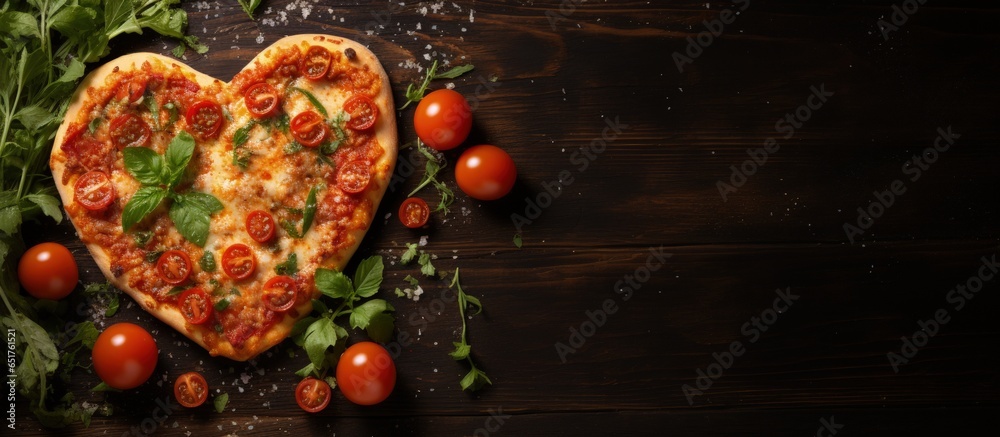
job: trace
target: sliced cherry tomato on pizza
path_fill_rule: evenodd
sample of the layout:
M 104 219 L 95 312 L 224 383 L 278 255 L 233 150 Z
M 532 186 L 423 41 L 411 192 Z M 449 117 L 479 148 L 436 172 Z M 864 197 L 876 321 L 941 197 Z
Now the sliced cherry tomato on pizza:
M 276 230 L 275 222 L 271 214 L 262 210 L 254 210 L 247 216 L 245 224 L 248 234 L 256 241 L 260 243 L 265 243 L 269 241 L 274 237 Z
M 359 160 L 349 162 L 343 165 L 338 172 L 337 177 L 337 186 L 345 192 L 352 194 L 356 194 L 365 190 L 369 185 L 371 178 L 371 174 L 369 164 L 364 161 Z
M 428 94 L 418 104 L 414 114 L 414 128 L 418 137 L 431 148 L 441 151 L 453 149 L 463 143 L 470 133 L 472 124 L 472 114 L 471 107 L 463 96 L 456 91 L 445 89 L 441 89 Z
M 317 112 L 309 110 L 297 115 L 291 120 L 290 127 L 293 138 L 302 145 L 308 147 L 318 147 L 329 135 L 329 128 L 322 117 Z
M 139 386 L 148 380 L 154 371 L 158 360 L 158 348 L 154 339 L 143 327 L 130 323 L 118 323 L 108 327 L 97 338 L 92 350 L 92 358 L 94 371 L 108 386 L 122 390 L 128 390 Z
M 237 280 L 241 280 L 249 277 L 254 273 L 256 266 L 256 258 L 251 248 L 244 244 L 238 243 L 230 246 L 224 251 L 222 259 L 222 266 L 225 273 L 230 277 Z
M 372 100 L 365 95 L 356 94 L 347 100 L 344 105 L 344 111 L 350 115 L 350 119 L 347 123 L 347 127 L 356 130 L 365 130 L 371 128 L 375 123 L 379 114 L 378 108 Z
M 27 292 L 35 298 L 55 300 L 63 299 L 73 291 L 79 280 L 79 271 L 78 266 L 71 252 L 64 246 L 58 243 L 46 242 L 34 246 L 25 251 L 18 263 L 18 279 Z
M 148 77 L 145 75 L 136 75 L 131 78 L 119 88 L 119 93 L 117 97 L 121 99 L 128 97 L 130 103 L 136 103 L 143 98 L 144 93 L 147 87 Z
M 92 211 L 96 211 L 104 209 L 112 203 L 115 197 L 116 193 L 115 187 L 107 173 L 95 170 L 86 173 L 78 178 L 74 187 L 74 197 L 75 201 L 85 208 Z
M 332 390 L 327 382 L 311 377 L 307 377 L 300 382 L 297 386 L 295 392 L 296 401 L 303 410 L 310 413 L 315 413 L 321 411 L 326 408 L 330 401 Z
M 182 293 L 178 299 L 177 304 L 183 316 L 188 323 L 195 324 L 202 324 L 209 320 L 213 310 L 213 305 L 208 295 L 200 288 L 192 288 Z
M 327 49 L 321 46 L 311 46 L 307 51 L 305 55 L 302 59 L 300 68 L 302 73 L 307 79 L 314 80 L 320 80 L 325 76 L 331 65 L 332 55 Z
M 381 402 L 387 398 L 393 390 L 396 382 L 396 368 L 391 356 L 386 349 L 377 343 L 365 341 L 350 346 L 341 356 L 337 364 L 336 377 L 340 390 L 351 402 L 361 405 L 373 405 Z
M 111 122 L 110 129 L 110 134 L 112 141 L 118 148 L 146 146 L 151 138 L 151 130 L 147 123 L 135 114 L 124 114 L 117 117 Z
M 506 195 L 512 188 L 516 180 L 517 172 L 514 162 L 504 150 L 492 145 L 477 145 L 464 151 L 455 166 L 455 175 L 457 183 L 461 190 L 471 197 L 480 200 L 495 200 Z
M 277 113 L 280 107 L 280 95 L 274 87 L 264 81 L 251 86 L 244 95 L 244 100 L 248 110 L 254 117 L 261 118 L 271 117 Z
M 207 400 L 209 388 L 206 380 L 199 372 L 189 372 L 182 375 L 175 380 L 174 389 L 175 398 L 179 404 L 187 408 L 194 408 L 200 406 Z
M 410 197 L 403 202 L 399 210 L 399 217 L 403 225 L 409 228 L 420 228 L 426 224 L 430 215 L 430 209 L 427 203 L 422 199 L 418 197 Z
M 283 312 L 289 310 L 294 306 L 297 296 L 297 286 L 294 279 L 288 276 L 277 276 L 267 281 L 264 286 L 262 299 L 266 308 L 276 312 Z
M 192 270 L 192 266 L 190 258 L 187 253 L 180 250 L 168 250 L 161 255 L 156 264 L 156 270 L 161 279 L 165 282 L 171 285 L 176 285 L 184 282 L 190 275 Z
M 197 136 L 203 139 L 211 138 L 217 135 L 222 126 L 224 117 L 220 105 L 214 102 L 209 100 L 202 100 L 189 107 L 185 116 L 187 123 Z

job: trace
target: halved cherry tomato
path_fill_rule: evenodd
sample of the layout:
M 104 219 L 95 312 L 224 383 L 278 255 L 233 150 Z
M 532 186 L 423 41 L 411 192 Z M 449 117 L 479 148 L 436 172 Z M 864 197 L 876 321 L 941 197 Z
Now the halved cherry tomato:
M 110 125 L 110 135 L 113 143 L 120 149 L 127 147 L 135 147 L 148 145 L 151 135 L 151 131 L 147 123 L 135 114 L 124 114 L 115 118 Z
M 329 132 L 329 128 L 322 117 L 316 112 L 310 110 L 299 114 L 291 120 L 290 127 L 293 138 L 302 145 L 308 147 L 318 147 L 328 136 Z
M 120 390 L 127 390 L 137 387 L 147 381 L 154 371 L 158 360 L 158 348 L 154 339 L 143 327 L 130 323 L 118 323 L 108 327 L 98 336 L 92 351 L 92 358 L 94 371 L 107 385 Z
M 75 201 L 85 208 L 92 211 L 96 211 L 104 209 L 112 203 L 115 197 L 116 193 L 115 187 L 107 173 L 100 171 L 94 170 L 86 173 L 77 179 L 74 188 L 74 197 Z
M 297 286 L 294 280 L 288 276 L 277 276 L 267 281 L 264 286 L 262 299 L 265 306 L 272 311 L 279 312 L 283 312 L 290 309 L 294 306 L 297 295 Z
M 218 134 L 223 124 L 223 114 L 221 108 L 217 103 L 207 100 L 202 100 L 189 107 L 185 116 L 187 123 L 197 136 L 203 139 L 211 138 Z
M 147 86 L 148 76 L 142 75 L 136 75 L 131 78 L 125 83 L 121 84 L 116 97 L 120 100 L 128 97 L 130 103 L 136 103 L 142 98 Z
M 211 315 L 213 310 L 213 305 L 208 295 L 200 288 L 192 288 L 182 293 L 178 299 L 177 303 L 180 310 L 186 321 L 192 324 L 201 324 L 207 321 Z
M 455 90 L 441 89 L 428 94 L 419 103 L 414 114 L 414 126 L 417 136 L 430 147 L 440 151 L 453 149 L 465 141 L 471 131 L 472 121 L 472 113 L 471 108 L 465 98 Z
M 370 183 L 371 175 L 368 162 L 358 160 L 349 162 L 343 165 L 338 172 L 337 177 L 337 186 L 345 192 L 352 194 L 356 194 L 365 190 Z
M 403 202 L 399 210 L 399 217 L 403 225 L 409 228 L 420 228 L 426 224 L 430 215 L 430 208 L 424 200 L 418 197 L 410 197 Z
M 194 408 L 203 404 L 207 399 L 209 388 L 206 380 L 199 372 L 189 372 L 182 375 L 175 380 L 174 389 L 175 398 L 180 405 L 189 408 Z
M 18 278 L 20 283 L 33 297 L 41 299 L 59 300 L 69 295 L 74 289 L 79 279 L 78 265 L 69 250 L 59 243 L 47 242 L 33 246 L 24 253 L 18 263 Z
M 256 266 L 256 258 L 251 248 L 244 244 L 238 243 L 230 246 L 224 251 L 222 259 L 222 266 L 225 273 L 232 278 L 238 280 L 245 279 L 254 273 Z
M 307 51 L 301 62 L 300 70 L 305 77 L 311 80 L 320 80 L 325 76 L 330 66 L 332 57 L 329 51 L 325 48 L 321 46 L 311 46 Z
M 471 197 L 480 200 L 495 200 L 507 194 L 512 188 L 516 180 L 517 174 L 516 166 L 510 156 L 500 148 L 490 145 L 477 145 L 464 151 L 456 164 L 455 175 L 457 183 L 461 190 Z
M 255 117 L 260 118 L 270 117 L 276 114 L 280 106 L 280 96 L 273 86 L 265 82 L 261 82 L 251 86 L 246 92 L 244 96 L 245 103 L 249 112 Z
M 393 390 L 396 380 L 396 367 L 388 351 L 379 344 L 365 341 L 357 343 L 349 347 L 341 356 L 337 364 L 336 377 L 340 390 L 351 402 L 361 405 L 373 405 L 381 402 L 387 398 Z
M 296 401 L 303 410 L 310 413 L 315 413 L 321 411 L 326 408 L 330 401 L 332 390 L 327 382 L 311 377 L 307 377 L 300 382 L 297 386 L 295 392 Z
M 187 253 L 179 250 L 168 250 L 161 255 L 156 264 L 156 270 L 162 280 L 171 285 L 176 285 L 184 282 L 191 275 L 191 260 Z
M 260 243 L 266 243 L 274 237 L 276 230 L 275 222 L 271 214 L 262 210 L 254 210 L 247 216 L 245 224 L 248 234 L 256 241 Z
M 347 127 L 356 130 L 365 130 L 371 128 L 375 123 L 379 114 L 378 108 L 372 100 L 366 96 L 358 94 L 353 96 L 344 103 L 344 111 L 350 115 L 350 119 L 347 123 Z

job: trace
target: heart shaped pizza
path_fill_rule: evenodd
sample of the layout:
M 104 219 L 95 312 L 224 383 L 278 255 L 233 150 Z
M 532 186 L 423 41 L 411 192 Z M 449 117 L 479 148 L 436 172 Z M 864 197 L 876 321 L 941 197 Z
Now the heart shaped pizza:
M 319 296 L 313 281 L 317 267 L 342 270 L 364 237 L 388 184 L 396 160 L 397 139 L 390 81 L 373 53 L 354 41 L 325 35 L 288 36 L 264 50 L 228 83 L 206 76 L 173 59 L 149 53 L 130 54 L 111 61 L 89 74 L 74 95 L 55 140 L 50 162 L 58 191 L 76 230 L 107 278 L 145 309 L 214 354 L 241 361 L 251 358 L 286 339 L 295 323 L 311 311 L 311 300 Z

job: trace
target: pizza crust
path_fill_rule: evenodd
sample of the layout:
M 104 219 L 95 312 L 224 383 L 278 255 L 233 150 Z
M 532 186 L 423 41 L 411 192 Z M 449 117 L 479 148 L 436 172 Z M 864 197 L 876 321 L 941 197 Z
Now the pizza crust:
M 356 251 L 373 219 L 393 173 L 397 152 L 397 132 L 394 115 L 395 111 L 389 78 L 375 55 L 361 44 L 348 39 L 318 34 L 304 34 L 285 37 L 263 50 L 248 63 L 244 70 L 252 68 L 258 59 L 265 59 L 270 51 L 305 43 L 326 46 L 330 51 L 352 48 L 356 55 L 354 62 L 367 66 L 380 77 L 381 85 L 378 96 L 374 99 L 380 114 L 373 129 L 384 152 L 373 167 L 372 182 L 378 188 L 366 191 L 365 197 L 372 207 L 367 227 L 349 232 L 351 244 L 333 256 L 324 260 L 321 267 L 342 270 Z M 189 331 L 185 318 L 175 306 L 161 304 L 150 296 L 129 287 L 129 271 L 117 277 L 110 271 L 111 259 L 103 247 L 93 242 L 87 242 L 86 246 L 101 270 L 111 283 L 128 294 L 145 310 L 215 355 L 220 355 L 239 361 L 246 361 L 286 339 L 299 318 L 286 317 L 256 337 L 252 337 L 240 348 L 234 348 L 227 340 L 208 345 L 201 332 L 212 328 L 204 326 Z M 87 89 L 105 87 L 107 78 L 118 70 L 140 69 L 144 62 L 159 62 L 171 68 L 177 67 L 204 88 L 221 81 L 202 73 L 177 60 L 153 53 L 140 52 L 119 57 L 97 68 L 85 77 L 72 98 L 62 125 L 57 132 L 50 162 L 57 189 L 64 202 L 70 202 L 74 198 L 73 187 L 62 182 L 65 170 L 65 155 L 61 149 L 71 123 L 78 119 L 88 99 Z M 311 303 L 307 302 L 293 309 L 304 316 L 312 311 Z

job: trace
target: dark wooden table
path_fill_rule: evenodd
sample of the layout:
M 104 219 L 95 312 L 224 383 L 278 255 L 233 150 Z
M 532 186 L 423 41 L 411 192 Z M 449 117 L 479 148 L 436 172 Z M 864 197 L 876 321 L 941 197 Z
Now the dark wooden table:
M 338 394 L 329 409 L 311 417 L 297 408 L 291 393 L 306 357 L 288 341 L 251 364 L 214 358 L 132 304 L 108 321 L 135 321 L 159 334 L 160 365 L 151 382 L 127 393 L 88 394 L 97 377 L 79 372 L 78 397 L 115 405 L 115 415 L 60 435 L 225 435 L 477 435 L 701 435 L 962 434 L 993 425 L 1000 403 L 996 265 L 1000 212 L 995 182 L 1000 155 L 998 10 L 989 2 L 896 1 L 742 1 L 738 2 L 622 1 L 331 2 L 287 11 L 288 1 L 264 1 L 254 22 L 232 1 L 183 5 L 190 13 L 190 30 L 212 49 L 204 57 L 188 52 L 190 66 L 227 79 L 260 49 L 287 34 L 320 32 L 361 39 L 382 59 L 397 97 L 423 73 L 405 66 L 409 60 L 429 67 L 429 58 L 476 65 L 475 72 L 452 82 L 476 106 L 472 143 L 492 143 L 507 149 L 519 166 L 516 191 L 503 200 L 484 204 L 460 194 L 447 221 L 437 215 L 430 231 L 409 231 L 391 216 L 420 172 L 389 194 L 358 255 L 400 256 L 402 245 L 425 236 L 440 269 L 460 267 L 467 292 L 481 297 L 487 312 L 468 321 L 474 354 L 495 385 L 470 396 L 458 386 L 466 367 L 447 356 L 461 326 L 456 306 L 439 299 L 448 284 L 425 281 L 426 295 L 418 303 L 393 297 L 391 290 L 417 268 L 388 264 L 383 292 L 398 310 L 397 331 L 413 338 L 397 357 L 398 385 L 390 399 L 375 407 L 355 407 Z M 232 399 L 226 412 L 156 409 L 176 374 L 197 368 Z M 55 229 L 27 228 L 28 239 L 57 239 L 72 246 L 87 282 L 101 279 L 67 222 Z M 117 42 L 114 55 L 140 50 L 168 53 L 175 43 L 146 34 Z M 402 141 L 413 140 L 412 109 L 398 113 Z M 25 413 L 19 421 L 20 433 L 38 433 L 38 426 Z M 511 241 L 519 231 L 525 244 L 519 251 Z

